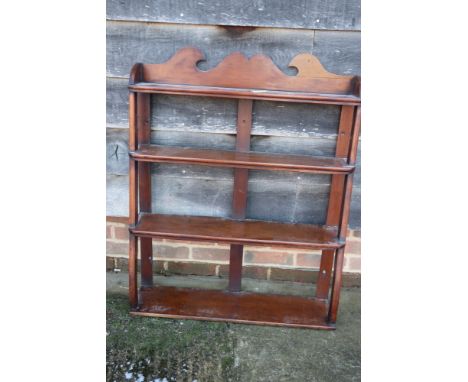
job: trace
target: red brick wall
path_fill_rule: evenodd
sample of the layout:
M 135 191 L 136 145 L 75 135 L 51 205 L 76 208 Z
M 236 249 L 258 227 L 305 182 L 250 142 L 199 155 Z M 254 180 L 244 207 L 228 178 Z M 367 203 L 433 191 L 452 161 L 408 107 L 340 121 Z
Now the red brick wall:
M 153 240 L 153 247 L 155 263 L 155 272 L 166 273 L 185 274 L 214 275 L 224 277 L 228 274 L 229 245 L 195 242 L 164 240 Z M 256 247 L 246 246 L 244 252 L 244 263 L 243 276 L 247 277 L 272 280 L 283 280 L 313 282 L 320 263 L 320 252 L 316 251 L 293 250 L 279 247 Z M 106 230 L 107 240 L 107 268 L 125 270 L 127 266 L 128 248 L 128 233 L 126 218 L 118 218 L 108 217 Z M 359 278 L 360 270 L 360 231 L 351 231 L 348 236 L 345 257 L 344 272 L 349 275 L 357 277 L 348 277 L 349 280 Z

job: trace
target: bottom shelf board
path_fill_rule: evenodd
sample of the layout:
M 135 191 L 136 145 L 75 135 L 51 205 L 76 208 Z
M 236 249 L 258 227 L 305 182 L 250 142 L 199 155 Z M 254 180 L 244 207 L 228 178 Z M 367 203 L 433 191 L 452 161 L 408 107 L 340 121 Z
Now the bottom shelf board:
M 225 321 L 237 323 L 310 328 L 334 330 L 335 326 L 327 322 L 327 302 L 313 298 L 287 295 L 280 295 L 264 294 L 249 292 L 231 292 L 223 290 L 207 290 L 160 286 L 150 288 L 141 288 L 140 293 L 140 307 L 130 313 L 135 315 L 182 319 L 188 319 L 218 321 Z

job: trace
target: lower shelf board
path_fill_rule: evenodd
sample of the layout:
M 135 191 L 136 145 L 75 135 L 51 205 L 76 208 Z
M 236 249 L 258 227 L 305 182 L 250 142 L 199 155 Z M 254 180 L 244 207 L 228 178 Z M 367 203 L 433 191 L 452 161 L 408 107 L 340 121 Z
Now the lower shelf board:
M 234 322 L 235 323 L 253 324 L 324 329 L 333 330 L 336 326 L 327 322 L 327 302 L 313 298 L 287 295 L 277 295 L 248 292 L 232 292 L 221 290 L 207 290 L 161 286 L 149 288 L 141 288 L 140 293 L 140 301 L 139 308 L 131 311 L 132 315 L 161 317 L 168 318 Z
M 229 244 L 254 245 L 274 245 L 313 249 L 336 249 L 344 246 L 344 242 L 340 242 L 336 237 L 337 232 L 335 227 L 315 226 L 317 225 L 283 223 L 253 220 L 237 220 L 213 217 L 172 215 L 141 213 L 139 220 L 135 227 L 130 227 L 130 232 L 138 236 L 145 237 L 167 238 L 183 240 L 191 240 L 212 241 Z

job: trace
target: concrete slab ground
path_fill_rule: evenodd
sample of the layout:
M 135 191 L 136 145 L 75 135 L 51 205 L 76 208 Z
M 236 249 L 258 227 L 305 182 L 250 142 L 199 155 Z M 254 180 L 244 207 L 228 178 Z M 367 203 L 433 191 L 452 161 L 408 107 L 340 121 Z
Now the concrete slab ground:
M 128 314 L 127 291 L 127 273 L 107 273 L 107 381 L 114 381 L 223 381 L 282 381 L 339 382 L 360 380 L 360 288 L 347 288 L 342 291 L 337 329 L 333 331 L 325 331 L 185 320 L 177 320 L 141 317 L 132 317 Z M 310 284 L 243 279 L 243 289 L 261 292 L 309 295 L 314 291 Z M 219 289 L 227 286 L 227 280 L 213 277 L 179 276 L 155 276 L 156 284 Z

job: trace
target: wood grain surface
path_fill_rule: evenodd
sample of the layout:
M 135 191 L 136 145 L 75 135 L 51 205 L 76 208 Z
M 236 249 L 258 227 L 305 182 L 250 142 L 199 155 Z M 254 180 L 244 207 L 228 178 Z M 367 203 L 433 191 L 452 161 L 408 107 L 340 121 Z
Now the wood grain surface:
M 319 249 L 328 248 L 339 248 L 344 246 L 344 242 L 336 240 L 336 229 L 330 227 L 300 224 L 291 224 L 250 220 L 236 220 L 208 217 L 152 214 L 142 213 L 138 222 L 134 227 L 130 227 L 130 232 L 141 237 L 163 237 L 172 239 L 210 241 L 225 243 L 259 245 L 280 245 L 301 248 Z
M 226 25 L 231 26 L 294 28 L 352 30 L 360 30 L 360 0 L 292 0 L 288 1 L 280 0 L 257 1 L 247 0 L 224 0 L 210 1 L 188 0 L 135 0 L 129 1 L 107 0 L 107 20 L 131 20 L 147 22 Z
M 143 288 L 140 292 L 141 301 L 138 309 L 131 310 L 133 315 L 185 319 L 189 319 L 217 321 L 226 321 L 238 323 L 310 328 L 329 329 L 335 329 L 334 325 L 327 322 L 327 304 L 323 301 L 304 297 L 280 295 L 270 295 L 248 292 L 233 293 L 226 291 L 193 289 L 158 286 L 153 288 Z

